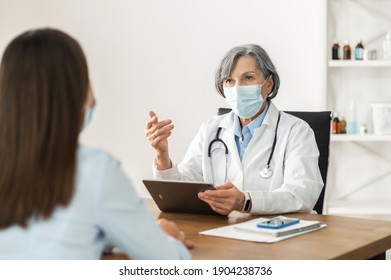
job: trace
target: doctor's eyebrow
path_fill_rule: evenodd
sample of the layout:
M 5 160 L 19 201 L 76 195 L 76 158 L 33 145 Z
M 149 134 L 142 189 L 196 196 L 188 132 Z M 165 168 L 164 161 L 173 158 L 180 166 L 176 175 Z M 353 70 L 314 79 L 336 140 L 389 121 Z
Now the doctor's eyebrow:
M 255 71 L 249 71 L 244 73 L 243 73 L 239 76 L 243 76 L 242 77 L 247 75 L 250 74 L 256 74 Z M 232 78 L 231 74 L 230 76 L 228 76 L 223 80 L 226 81 L 227 79 L 231 79 Z
M 244 76 L 250 74 L 256 74 L 255 71 L 249 71 L 244 73 L 240 76 Z

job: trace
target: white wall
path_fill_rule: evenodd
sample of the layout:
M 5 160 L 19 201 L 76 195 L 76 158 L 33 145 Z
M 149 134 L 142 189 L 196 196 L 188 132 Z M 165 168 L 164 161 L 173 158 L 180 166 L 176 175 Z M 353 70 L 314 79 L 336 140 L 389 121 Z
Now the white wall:
M 141 182 L 142 177 L 151 177 L 153 153 L 144 137 L 144 127 L 149 110 L 154 110 L 162 118 L 172 118 L 176 127 L 171 139 L 171 155 L 174 161 L 181 160 L 192 138 L 203 121 L 215 114 L 218 107 L 226 106 L 224 101 L 214 90 L 214 72 L 221 58 L 231 48 L 242 43 L 258 43 L 266 49 L 279 70 L 282 84 L 275 102 L 282 110 L 325 110 L 326 56 L 326 0 L 298 0 L 213 0 L 186 1 L 182 0 L 119 0 L 113 1 L 81 0 L 0 0 L 0 49 L 1 53 L 12 38 L 26 29 L 48 26 L 64 30 L 79 40 L 88 58 L 92 83 L 98 103 L 93 123 L 82 136 L 82 141 L 108 150 L 120 159 L 142 195 L 146 194 Z

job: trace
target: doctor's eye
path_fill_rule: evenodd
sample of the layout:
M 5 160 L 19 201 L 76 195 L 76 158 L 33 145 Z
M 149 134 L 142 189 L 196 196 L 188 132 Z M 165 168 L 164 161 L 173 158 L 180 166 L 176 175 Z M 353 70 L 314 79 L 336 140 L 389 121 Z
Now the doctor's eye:
M 224 84 L 226 86 L 233 86 L 235 82 L 234 81 L 234 80 L 230 78 L 226 78 L 228 79 L 225 79 Z
M 245 78 L 246 81 L 250 81 L 254 80 L 254 77 L 250 75 L 246 75 Z

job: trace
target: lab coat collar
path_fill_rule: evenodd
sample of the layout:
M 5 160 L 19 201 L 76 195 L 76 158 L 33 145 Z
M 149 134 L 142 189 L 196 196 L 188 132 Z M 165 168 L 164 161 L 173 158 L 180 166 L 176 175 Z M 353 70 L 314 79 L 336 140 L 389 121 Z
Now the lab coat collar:
M 224 129 L 231 128 L 234 126 L 234 119 L 236 115 L 235 115 L 233 111 L 227 113 L 218 126 Z
M 242 170 L 242 166 L 241 162 L 237 148 L 234 135 L 234 118 L 237 116 L 231 111 L 224 116 L 220 123 L 218 127 L 222 128 L 224 132 L 222 136 L 221 135 L 222 140 L 226 143 L 227 146 L 229 151 L 231 151 L 231 155 L 234 163 L 238 166 L 238 170 Z
M 276 128 L 279 112 L 278 108 L 271 102 L 269 104 L 269 108 L 266 114 L 265 118 L 263 122 L 263 125 L 265 125 L 269 127 L 274 131 L 276 130 Z

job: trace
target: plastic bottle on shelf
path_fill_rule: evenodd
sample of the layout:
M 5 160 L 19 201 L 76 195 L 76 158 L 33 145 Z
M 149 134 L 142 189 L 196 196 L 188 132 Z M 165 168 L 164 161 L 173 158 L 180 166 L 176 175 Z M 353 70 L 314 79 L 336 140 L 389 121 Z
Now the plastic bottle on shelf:
M 366 124 L 363 124 L 360 126 L 359 133 L 361 135 L 369 134 L 368 133 L 367 125 Z
M 349 41 L 347 40 L 345 40 L 343 48 L 343 59 L 346 60 L 350 60 L 351 58 L 351 48 L 349 44 Z
M 337 112 L 333 112 L 332 129 L 332 134 L 340 134 L 340 122 L 338 117 L 338 113 Z
M 383 42 L 383 58 L 387 60 L 391 60 L 391 29 L 389 28 L 387 32 L 386 36 Z
M 332 50 L 332 60 L 339 60 L 340 58 L 339 54 L 340 50 L 340 47 L 337 41 L 335 40 L 333 41 Z
M 361 39 L 357 45 L 356 44 L 355 53 L 355 60 L 363 60 L 364 47 L 362 43 L 362 41 Z
M 369 60 L 369 54 L 368 50 L 364 49 L 363 52 L 363 60 L 366 60 L 364 61 Z
M 347 123 L 348 129 L 348 134 L 357 134 L 357 129 L 356 112 L 356 108 L 355 103 L 353 100 L 350 105 L 350 109 L 349 118 Z

